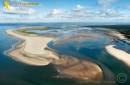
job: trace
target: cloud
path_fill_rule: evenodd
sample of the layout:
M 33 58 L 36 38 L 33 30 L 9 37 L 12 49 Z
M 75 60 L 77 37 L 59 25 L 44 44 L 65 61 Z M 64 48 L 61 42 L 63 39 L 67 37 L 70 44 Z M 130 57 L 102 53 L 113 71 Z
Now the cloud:
M 47 18 L 55 18 L 66 19 L 70 20 L 68 19 L 82 19 L 97 18 L 104 18 L 107 17 L 105 18 L 119 17 L 120 15 L 119 11 L 115 10 L 111 8 L 107 8 L 105 11 L 100 9 L 101 10 L 90 9 L 92 8 L 87 7 L 87 8 L 79 4 L 75 6 L 72 10 L 66 11 L 62 9 L 54 9 L 47 14 L 46 17 Z
M 129 17 L 128 14 L 126 15 L 120 12 L 120 10 L 116 10 L 110 7 L 111 3 L 113 3 L 116 1 L 114 0 L 98 0 L 98 4 L 99 2 L 101 6 L 101 8 L 95 9 L 92 8 L 87 6 L 87 7 L 80 4 L 75 5 L 75 7 L 74 7 L 69 10 L 65 10 L 60 8 L 58 9 L 53 9 L 48 12 L 45 12 L 44 10 L 44 14 L 41 12 L 37 13 L 33 15 L 25 16 L 21 18 L 21 17 L 19 18 L 19 15 L 17 18 L 21 19 L 23 18 L 23 20 L 28 20 L 32 21 L 35 20 L 44 21 L 48 20 L 53 21 L 59 20 L 63 21 L 67 20 L 65 21 L 72 21 L 70 20 L 76 21 L 74 20 L 81 21 L 90 20 L 90 21 L 94 20 L 98 20 L 100 21 L 102 19 L 109 19 L 122 18 L 124 17 L 125 19 Z M 16 11 L 15 10 L 15 9 L 12 8 L 12 10 Z M 106 7 L 105 9 L 102 7 Z M 15 16 L 14 17 L 15 19 Z
M 121 15 L 120 11 L 113 9 L 109 9 L 111 8 L 107 9 L 104 11 L 100 10 L 100 12 L 99 16 L 102 17 L 111 17 L 109 18 L 113 17 L 117 17 L 121 16 Z
M 62 17 L 60 16 L 64 14 L 64 11 L 60 9 L 54 9 L 50 11 L 46 16 L 46 17 L 50 18 L 54 17 L 52 18 L 57 17 Z
M 53 9 L 53 10 L 49 12 L 46 16 L 46 17 L 51 18 L 69 18 L 70 16 L 69 12 L 61 9 Z
M 64 11 L 59 9 L 53 9 L 51 13 L 52 15 L 56 15 L 64 13 Z
M 109 6 L 116 1 L 118 0 L 98 0 L 98 4 L 103 7 L 105 8 Z
M 116 2 L 118 0 L 97 0 L 99 5 L 101 6 L 99 12 L 100 10 L 100 16 L 103 17 L 119 17 L 120 16 L 120 12 L 119 11 L 112 8 L 111 7 L 112 3 Z
M 79 4 L 75 6 L 71 11 L 71 17 L 74 18 L 80 18 L 88 16 L 90 13 L 90 9 L 88 9 L 85 7 Z
M 85 7 L 80 5 L 79 3 L 78 5 L 75 6 L 77 7 L 74 7 L 73 11 L 78 12 L 80 12 L 84 10 L 85 8 Z

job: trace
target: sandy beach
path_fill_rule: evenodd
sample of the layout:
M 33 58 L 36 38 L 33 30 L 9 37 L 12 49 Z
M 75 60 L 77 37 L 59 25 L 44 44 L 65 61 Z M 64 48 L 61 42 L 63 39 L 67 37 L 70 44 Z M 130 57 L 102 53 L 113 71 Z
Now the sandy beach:
M 127 38 L 122 34 L 118 32 L 117 33 L 113 33 L 112 35 L 122 40 L 126 40 Z
M 53 54 L 53 52 L 46 50 L 44 49 L 47 47 L 47 43 L 53 39 L 53 38 L 46 37 L 32 36 L 26 36 L 15 33 L 13 29 L 9 29 L 5 31 L 7 32 L 7 34 L 11 35 L 17 38 L 19 38 L 25 41 L 25 43 L 21 46 L 17 46 L 17 50 L 14 50 L 9 53 L 9 55 L 13 56 L 13 57 L 15 60 L 23 62 L 28 64 L 35 65 L 46 65 L 50 63 L 53 59 L 58 59 L 58 57 L 57 56 Z M 29 57 L 25 57 L 25 55 L 27 56 Z
M 123 62 L 130 67 L 130 54 L 129 54 L 126 52 L 122 50 L 114 48 L 114 45 L 109 45 L 105 47 L 108 53 L 118 59 Z

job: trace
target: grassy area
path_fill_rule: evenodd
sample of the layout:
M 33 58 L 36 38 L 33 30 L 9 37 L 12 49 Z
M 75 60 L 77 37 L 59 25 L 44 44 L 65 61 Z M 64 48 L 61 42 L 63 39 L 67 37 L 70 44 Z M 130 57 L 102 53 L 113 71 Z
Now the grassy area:
M 28 32 L 28 30 L 42 30 L 40 31 L 44 30 L 48 30 L 48 27 L 45 27 L 42 26 L 38 27 L 24 27 L 20 29 L 17 29 L 16 32 L 24 35 L 33 35 L 31 34 L 36 35 L 38 33 L 32 32 Z

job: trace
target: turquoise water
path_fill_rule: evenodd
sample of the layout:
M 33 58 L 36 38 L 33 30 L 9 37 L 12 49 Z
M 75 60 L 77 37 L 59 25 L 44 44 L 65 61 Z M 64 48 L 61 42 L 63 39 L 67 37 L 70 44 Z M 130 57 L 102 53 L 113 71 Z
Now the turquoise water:
M 55 69 L 53 65 L 43 66 L 37 67 L 23 64 L 15 61 L 3 53 L 6 51 L 14 44 L 17 42 L 17 39 L 7 35 L 5 32 L 6 29 L 11 28 L 20 27 L 17 25 L 13 25 L 11 26 L 0 26 L 0 85 L 94 85 L 92 84 L 80 83 L 74 80 L 66 79 L 62 78 L 58 78 L 56 77 L 58 74 Z M 104 46 L 107 44 L 111 43 L 111 40 L 109 37 L 105 36 L 105 35 L 101 37 L 100 40 L 84 40 L 79 42 L 80 44 L 74 43 L 76 42 L 72 40 L 64 43 L 58 46 L 54 46 L 51 41 L 48 45 L 52 48 L 57 50 L 57 52 L 74 56 L 75 57 L 82 59 L 90 59 L 100 65 L 104 72 L 104 82 L 101 82 L 103 83 L 98 85 L 117 85 L 128 85 L 130 84 L 129 80 L 130 81 L 129 77 L 130 75 L 130 68 L 118 60 L 111 56 L 105 51 Z M 75 30 L 82 32 L 81 28 L 73 29 L 77 26 L 74 25 L 70 26 L 71 25 L 67 26 L 62 24 L 62 26 L 58 24 L 59 25 L 47 24 L 43 24 L 46 26 L 50 26 L 58 29 L 59 33 L 60 31 L 61 33 L 60 28 L 62 28 L 62 31 L 66 31 L 65 33 L 67 34 L 72 33 L 77 31 Z M 127 81 L 124 83 L 119 83 L 116 78 L 119 73 L 125 73 L 127 76 Z M 112 42 L 112 43 L 117 44 L 117 48 L 123 49 L 128 51 L 129 53 L 129 45 L 124 44 L 119 41 L 114 41 L 116 42 Z M 88 31 L 92 30 L 91 28 L 87 29 L 89 28 L 83 29 L 84 31 Z M 104 34 L 98 34 L 94 33 L 93 35 L 98 36 L 96 35 L 100 36 Z M 70 27 L 69 28 L 69 29 L 66 28 Z M 50 32 L 55 32 L 53 31 L 52 31 Z M 114 82 L 114 83 L 111 82 L 115 81 Z M 97 85 L 97 84 L 98 83 L 94 84 Z M 66 30 L 71 30 L 69 31 Z M 109 82 L 106 81 L 111 81 Z

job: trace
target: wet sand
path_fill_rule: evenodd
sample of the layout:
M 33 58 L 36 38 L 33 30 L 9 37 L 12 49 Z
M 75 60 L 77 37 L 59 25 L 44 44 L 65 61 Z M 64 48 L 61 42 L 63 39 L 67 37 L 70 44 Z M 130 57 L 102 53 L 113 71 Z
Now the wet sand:
M 84 35 L 80 35 L 79 34 L 75 35 L 66 35 L 61 39 L 54 42 L 53 43 L 55 46 L 60 44 L 63 43 L 70 41 L 73 39 L 75 41 L 80 42 L 82 40 L 95 40 L 99 37 L 88 36 Z
M 57 70 L 60 75 L 60 77 L 65 77 L 69 78 L 68 77 L 72 79 L 74 78 L 75 79 L 91 81 L 93 80 L 94 81 L 98 81 L 102 80 L 103 76 L 102 70 L 99 66 L 92 62 L 87 60 L 82 60 L 75 58 L 71 56 L 62 55 L 58 55 L 60 56 L 60 59 L 57 61 L 53 61 L 53 63 L 55 66 Z

